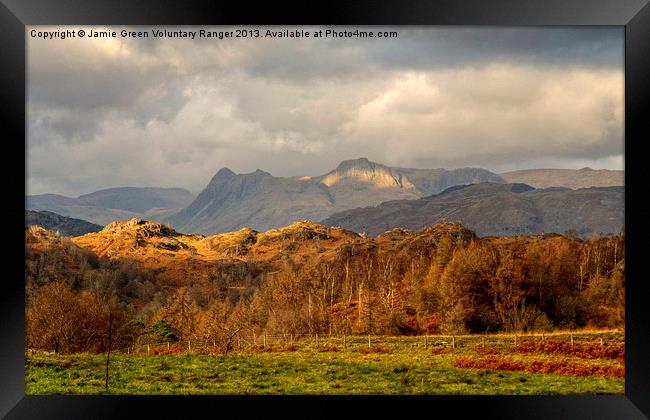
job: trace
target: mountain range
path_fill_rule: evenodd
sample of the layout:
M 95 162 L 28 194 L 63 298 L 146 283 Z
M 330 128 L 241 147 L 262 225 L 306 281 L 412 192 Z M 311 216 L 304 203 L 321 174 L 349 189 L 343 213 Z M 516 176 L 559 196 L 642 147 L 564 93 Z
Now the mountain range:
M 596 170 L 586 167 L 578 170 L 564 169 L 539 169 L 521 170 L 502 173 L 500 175 L 507 183 L 524 183 L 537 188 L 564 187 L 574 189 L 596 187 L 620 186 L 624 185 L 624 171 L 616 170 Z
M 456 220 L 474 231 L 480 236 L 506 236 L 518 234 L 563 233 L 571 230 L 577 235 L 585 237 L 595 233 L 621 233 L 624 225 L 624 187 L 596 187 L 573 190 L 559 187 L 536 189 L 526 184 L 479 183 L 470 185 L 452 187 L 439 194 L 415 200 L 397 200 L 385 202 L 375 207 L 359 208 L 337 213 L 325 219 L 322 223 L 368 234 L 374 236 L 396 227 L 417 230 L 429 225 Z
M 122 187 L 101 190 L 74 198 L 56 194 L 46 194 L 26 196 L 26 210 L 41 211 L 49 211 L 64 216 L 81 219 L 103 226 L 117 220 L 126 220 L 139 217 L 159 218 L 171 212 L 177 211 L 184 207 L 195 198 L 188 190 L 180 188 L 152 188 Z
M 102 225 L 133 218 L 144 218 L 170 224 L 179 232 L 212 234 L 237 230 L 246 227 L 261 231 L 287 225 L 298 220 L 311 220 L 343 225 L 373 234 L 381 233 L 386 226 L 414 227 L 460 217 L 480 234 L 504 235 L 521 232 L 557 231 L 564 228 L 575 229 L 583 234 L 598 230 L 618 232 L 622 221 L 622 209 L 623 171 L 565 170 L 545 169 L 509 172 L 497 174 L 481 168 L 439 169 L 420 169 L 393 167 L 370 161 L 366 157 L 341 162 L 335 169 L 319 176 L 276 177 L 262 170 L 239 175 L 227 168 L 220 169 L 196 198 L 189 191 L 179 188 L 138 188 L 130 187 L 106 189 L 74 198 L 51 194 L 45 194 L 26 197 L 26 209 L 48 211 Z M 601 199 L 608 203 L 613 190 L 592 190 L 587 193 L 573 193 L 567 188 L 619 185 L 620 206 L 597 214 L 612 220 L 601 223 L 597 220 L 588 223 L 584 221 L 590 211 L 601 211 L 596 202 Z M 541 217 L 554 199 L 574 201 L 580 204 L 580 198 L 592 200 L 576 215 L 562 207 L 555 216 Z M 527 190 L 521 197 L 511 189 L 547 187 L 549 183 L 554 187 L 569 187 L 534 193 Z M 506 217 L 508 213 L 500 210 L 512 205 L 514 214 L 527 214 L 522 220 Z M 454 193 L 453 187 L 467 186 L 442 200 L 433 196 Z M 470 200 L 473 213 L 465 214 L 462 209 Z M 466 194 L 461 203 L 446 199 Z M 490 220 L 479 217 L 481 212 L 494 215 Z M 437 203 L 435 210 L 422 203 Z
M 431 170 L 394 168 L 370 161 L 366 158 L 342 161 L 336 169 L 318 177 L 275 177 L 261 170 L 246 174 L 237 174 L 226 168 L 220 170 L 191 204 L 180 212 L 166 219 L 179 231 L 211 234 L 236 230 L 245 226 L 258 230 L 266 230 L 285 225 L 297 220 L 322 220 L 337 212 L 364 206 L 377 205 L 385 201 L 399 199 L 412 200 L 438 192 L 450 186 L 471 182 L 504 182 L 499 176 L 484 169 L 464 168 L 451 171 L 440 169 Z

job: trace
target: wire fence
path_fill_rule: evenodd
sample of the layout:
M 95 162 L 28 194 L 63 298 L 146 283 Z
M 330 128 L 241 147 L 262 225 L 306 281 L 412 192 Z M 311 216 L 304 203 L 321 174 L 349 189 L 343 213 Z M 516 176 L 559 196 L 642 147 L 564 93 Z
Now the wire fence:
M 558 341 L 571 346 L 587 345 L 592 346 L 604 346 L 608 345 L 624 346 L 624 333 L 617 331 L 587 332 L 537 333 L 533 334 L 451 335 L 393 336 L 358 335 L 343 335 L 337 336 L 313 334 L 240 334 L 234 337 L 228 346 L 214 339 L 191 339 L 173 342 L 169 341 L 149 343 L 142 343 L 124 348 L 112 349 L 115 353 L 140 355 L 181 354 L 223 354 L 227 346 L 230 353 L 244 353 L 266 351 L 362 351 L 391 352 L 453 348 L 468 348 L 472 349 L 489 348 L 506 349 L 533 342 Z

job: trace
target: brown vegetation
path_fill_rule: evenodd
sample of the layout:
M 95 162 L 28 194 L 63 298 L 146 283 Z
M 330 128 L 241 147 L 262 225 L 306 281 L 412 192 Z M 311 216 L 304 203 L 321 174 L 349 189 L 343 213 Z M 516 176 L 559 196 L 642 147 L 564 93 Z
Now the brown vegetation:
M 67 352 L 82 351 L 103 351 L 108 333 L 108 317 L 112 314 L 115 347 L 151 343 L 189 341 L 227 354 L 240 334 L 380 334 L 397 335 L 532 331 L 588 327 L 616 327 L 624 324 L 624 241 L 622 236 L 596 236 L 588 240 L 558 235 L 519 236 L 502 238 L 477 238 L 473 232 L 454 222 L 433 226 L 417 232 L 396 229 L 374 238 L 305 221 L 262 233 L 249 229 L 211 236 L 183 235 L 166 226 L 137 219 L 109 225 L 102 231 L 66 240 L 39 227 L 26 230 L 27 347 Z
M 525 341 L 510 349 L 519 353 L 534 353 L 559 354 L 591 359 L 597 358 L 614 359 L 622 362 L 624 360 L 625 352 L 623 343 L 609 343 L 605 344 L 591 343 L 572 343 L 560 340 L 547 340 L 543 341 Z
M 624 367 L 620 366 L 587 364 L 577 364 L 569 360 L 563 360 L 559 361 L 555 360 L 517 360 L 501 356 L 488 355 L 480 358 L 466 357 L 460 357 L 455 359 L 453 363 L 454 367 L 465 368 L 473 368 L 497 370 L 520 371 L 532 373 L 550 373 L 562 375 L 585 376 L 616 377 L 624 377 Z

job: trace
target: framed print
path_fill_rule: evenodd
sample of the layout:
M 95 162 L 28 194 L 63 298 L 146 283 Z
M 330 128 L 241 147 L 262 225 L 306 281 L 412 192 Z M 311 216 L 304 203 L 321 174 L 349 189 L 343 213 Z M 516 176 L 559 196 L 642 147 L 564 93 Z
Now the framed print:
M 137 407 L 152 415 L 171 416 L 220 409 L 282 413 L 299 403 L 298 416 L 337 415 L 350 408 L 366 412 L 445 409 L 462 416 L 479 415 L 497 418 L 648 418 L 648 323 L 642 267 L 647 208 L 643 200 L 642 148 L 647 134 L 649 5 L 645 1 L 540 3 L 530 2 L 363 2 L 313 5 L 309 10 L 274 4 L 259 9 L 198 1 L 190 7 L 172 3 L 4 2 L 2 16 L 4 125 L 11 162 L 7 266 L 12 267 L 3 283 L 2 414 L 10 418 L 112 418 Z M 22 168 L 26 184 L 12 181 Z

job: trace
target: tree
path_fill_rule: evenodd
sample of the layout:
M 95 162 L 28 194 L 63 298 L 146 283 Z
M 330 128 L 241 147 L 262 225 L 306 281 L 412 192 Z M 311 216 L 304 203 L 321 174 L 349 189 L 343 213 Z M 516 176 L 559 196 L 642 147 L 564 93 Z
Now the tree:
M 471 329 L 484 330 L 485 326 L 480 324 L 478 314 L 478 308 L 490 301 L 490 281 L 494 276 L 496 265 L 493 252 L 489 247 L 472 242 L 465 248 L 459 248 L 455 250 L 451 259 L 445 268 L 437 283 L 440 293 L 440 316 L 443 330 L 450 333 L 461 333 Z
M 607 327 L 609 328 L 623 326 L 625 319 L 625 297 L 624 260 L 621 260 L 611 272 L 607 275 L 594 276 L 590 279 L 589 286 L 582 294 L 588 305 L 590 315 L 589 320 L 592 325 L 598 327 Z
M 245 328 L 250 325 L 249 318 L 249 309 L 243 300 L 240 299 L 238 303 L 234 305 L 227 300 L 220 301 L 216 301 L 198 315 L 197 330 L 197 335 L 204 343 L 204 348 L 208 348 L 212 345 L 216 350 L 226 355 L 233 347 L 235 337 Z
M 108 347 L 108 337 L 114 327 L 117 332 L 125 322 L 125 314 L 116 307 L 103 306 L 103 302 L 92 293 L 86 290 L 77 293 L 73 292 L 67 282 L 59 281 L 44 285 L 27 303 L 27 346 L 46 349 L 51 349 L 57 352 L 70 353 L 85 351 L 106 351 Z M 126 338 L 115 334 L 115 341 L 123 342 Z
M 92 339 L 94 332 L 88 329 L 88 321 L 76 296 L 64 282 L 60 281 L 50 283 L 44 286 L 27 302 L 27 346 L 46 349 L 51 349 L 57 352 L 73 352 L 81 350 L 81 345 Z
M 183 340 L 190 338 L 194 331 L 196 317 L 198 309 L 194 301 L 191 296 L 190 290 L 186 287 L 182 287 L 177 290 L 175 294 L 170 297 L 167 303 L 158 312 L 155 319 L 167 321 L 173 328 L 179 338 Z

